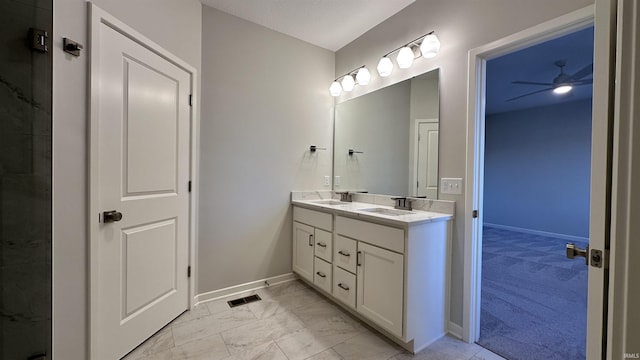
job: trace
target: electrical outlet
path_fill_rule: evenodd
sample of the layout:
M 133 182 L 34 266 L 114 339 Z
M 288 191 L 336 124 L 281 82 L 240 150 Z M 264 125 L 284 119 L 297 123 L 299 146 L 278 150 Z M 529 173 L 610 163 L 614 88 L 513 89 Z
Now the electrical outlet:
M 463 192 L 463 178 L 441 178 L 441 187 L 440 192 L 443 194 L 461 195 Z
M 337 186 L 339 186 L 341 183 L 341 177 L 339 176 L 335 176 L 334 184 Z
M 330 184 L 330 176 L 324 176 L 324 186 L 329 186 Z

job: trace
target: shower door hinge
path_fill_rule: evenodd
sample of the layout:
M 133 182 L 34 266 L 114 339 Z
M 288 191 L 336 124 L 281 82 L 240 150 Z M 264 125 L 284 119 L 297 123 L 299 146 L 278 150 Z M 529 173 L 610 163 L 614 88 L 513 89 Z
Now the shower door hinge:
M 187 271 L 187 275 L 189 279 L 191 276 L 191 266 L 188 266 Z
M 48 52 L 48 46 L 47 42 L 48 36 L 48 32 L 40 29 L 30 28 L 29 32 L 29 36 L 31 45 L 31 49 L 42 52 Z
M 479 211 L 477 210 L 473 210 L 472 213 L 472 217 L 474 218 L 478 218 L 479 216 Z
M 191 93 L 189 96 L 188 102 L 190 107 L 191 106 L 192 106 L 193 101 L 193 97 Z
M 191 193 L 192 189 L 192 182 L 190 181 L 188 181 L 188 192 Z

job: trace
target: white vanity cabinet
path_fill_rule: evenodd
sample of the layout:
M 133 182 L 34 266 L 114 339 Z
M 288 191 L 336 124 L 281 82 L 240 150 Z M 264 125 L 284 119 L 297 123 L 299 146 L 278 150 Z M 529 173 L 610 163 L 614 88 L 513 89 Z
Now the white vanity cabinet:
M 293 270 L 303 278 L 332 297 L 337 302 L 369 324 L 375 327 L 408 350 L 416 352 L 423 349 L 446 333 L 448 324 L 447 292 L 450 225 L 451 216 L 442 215 L 439 220 L 421 221 L 392 221 L 347 211 L 318 211 L 294 205 L 294 239 Z M 324 246 L 318 246 L 321 241 Z
M 355 274 L 356 284 L 356 311 L 398 337 L 403 337 L 404 281 L 404 251 L 405 230 L 397 228 L 354 219 L 342 216 L 336 216 L 335 230 L 336 236 L 336 266 L 340 267 Z M 356 255 L 354 260 L 348 257 L 350 261 L 342 262 L 340 251 L 350 252 L 355 250 Z
M 332 281 L 331 260 L 332 252 L 332 236 L 333 218 L 331 214 L 307 209 L 299 207 L 293 207 L 293 250 L 292 265 L 293 271 L 305 279 L 316 284 L 320 287 L 330 292 Z

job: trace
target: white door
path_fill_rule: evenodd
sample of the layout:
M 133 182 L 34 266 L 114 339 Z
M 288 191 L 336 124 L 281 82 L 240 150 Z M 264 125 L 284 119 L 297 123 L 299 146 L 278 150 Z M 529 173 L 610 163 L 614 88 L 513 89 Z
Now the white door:
M 397 336 L 402 338 L 403 332 L 403 315 L 404 269 L 403 255 L 363 243 L 358 241 L 358 255 L 360 263 L 357 268 L 357 286 L 356 307 L 357 311 Z
M 99 61 L 96 76 L 92 96 L 97 96 L 97 164 L 91 164 L 97 169 L 95 194 L 98 208 L 102 216 L 91 245 L 97 247 L 97 278 L 97 299 L 92 299 L 92 306 L 98 307 L 91 315 L 97 317 L 91 342 L 98 348 L 92 350 L 93 357 L 100 359 L 117 359 L 129 352 L 188 308 L 188 276 L 189 210 L 190 110 L 189 101 L 191 82 L 189 73 L 109 26 L 101 23 L 99 29 L 99 40 L 94 42 L 93 56 L 97 56 Z M 110 222 L 104 211 L 117 211 L 116 217 Z
M 437 198 L 438 188 L 438 147 L 439 125 L 437 122 L 419 122 L 418 125 L 417 180 L 417 196 L 425 196 L 431 199 Z
M 314 242 L 314 229 L 313 227 L 296 222 L 294 222 L 294 231 L 293 238 L 294 236 L 293 251 L 293 270 L 301 276 L 310 281 L 313 281 Z

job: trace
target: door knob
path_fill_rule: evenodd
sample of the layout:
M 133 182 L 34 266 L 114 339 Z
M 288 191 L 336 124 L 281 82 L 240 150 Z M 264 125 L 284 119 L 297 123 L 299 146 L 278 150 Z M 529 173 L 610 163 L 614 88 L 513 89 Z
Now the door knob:
M 115 210 L 110 210 L 112 211 L 104 211 L 103 214 L 103 223 L 108 223 L 121 221 L 123 216 L 122 213 Z
M 578 247 L 573 243 L 567 243 L 566 246 L 566 257 L 572 259 L 578 256 L 586 258 L 585 259 L 585 261 L 588 266 L 589 263 L 589 257 L 588 255 L 589 249 L 588 245 L 586 248 L 582 249 Z

